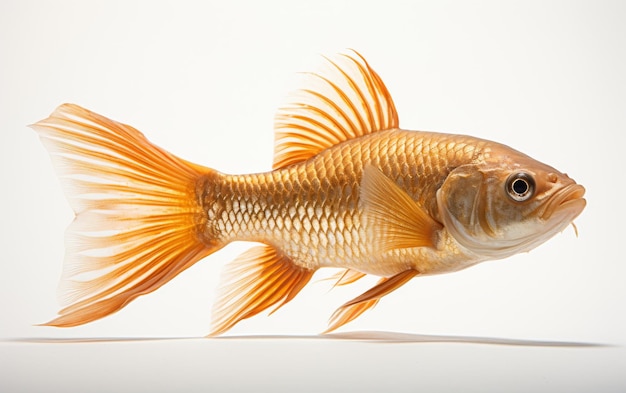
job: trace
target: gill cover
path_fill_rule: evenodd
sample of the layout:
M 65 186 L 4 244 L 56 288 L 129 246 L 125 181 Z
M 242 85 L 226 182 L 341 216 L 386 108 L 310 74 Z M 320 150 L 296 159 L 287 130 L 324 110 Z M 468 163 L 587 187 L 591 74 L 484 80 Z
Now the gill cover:
M 437 202 L 440 216 L 449 232 L 459 244 L 474 253 L 487 259 L 503 258 L 527 249 L 532 235 L 537 229 L 537 222 L 529 218 L 528 213 L 533 207 L 508 197 L 502 178 L 507 179 L 508 175 L 503 168 L 492 168 L 475 164 L 468 164 L 455 169 L 450 173 L 437 193 Z

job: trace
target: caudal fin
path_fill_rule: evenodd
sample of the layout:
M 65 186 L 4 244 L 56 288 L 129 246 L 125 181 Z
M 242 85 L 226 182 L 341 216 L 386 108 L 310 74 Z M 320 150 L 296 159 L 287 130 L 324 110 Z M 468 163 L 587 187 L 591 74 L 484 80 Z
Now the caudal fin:
M 76 217 L 66 232 L 66 258 L 61 286 L 63 308 L 59 316 L 45 325 L 68 327 L 87 323 L 116 312 L 138 296 L 154 291 L 193 264 L 222 246 L 216 241 L 202 237 L 206 223 L 198 193 L 200 184 L 218 175 L 215 171 L 185 161 L 152 144 L 136 129 L 109 119 L 72 104 L 64 104 L 56 109 L 49 117 L 33 125 L 50 153 Z

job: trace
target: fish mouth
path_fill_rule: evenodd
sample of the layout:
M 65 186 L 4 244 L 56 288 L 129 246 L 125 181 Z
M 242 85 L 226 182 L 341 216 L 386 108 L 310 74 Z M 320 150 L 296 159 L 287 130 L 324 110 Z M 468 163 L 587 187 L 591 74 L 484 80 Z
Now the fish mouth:
M 586 201 L 583 197 L 585 193 L 585 188 L 581 185 L 575 183 L 565 187 L 550 199 L 547 204 L 541 215 L 541 219 L 548 220 L 556 213 L 571 216 L 569 219 L 570 221 L 577 217 L 582 211 L 586 205 Z

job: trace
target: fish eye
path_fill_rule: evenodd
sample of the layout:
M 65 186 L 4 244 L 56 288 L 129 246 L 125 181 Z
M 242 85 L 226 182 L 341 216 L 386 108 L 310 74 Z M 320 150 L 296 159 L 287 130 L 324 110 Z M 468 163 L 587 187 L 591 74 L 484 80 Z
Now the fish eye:
M 506 190 L 509 197 L 515 201 L 520 202 L 526 201 L 532 197 L 534 193 L 535 187 L 535 183 L 533 178 L 528 174 L 524 172 L 512 174 L 507 180 L 506 185 Z

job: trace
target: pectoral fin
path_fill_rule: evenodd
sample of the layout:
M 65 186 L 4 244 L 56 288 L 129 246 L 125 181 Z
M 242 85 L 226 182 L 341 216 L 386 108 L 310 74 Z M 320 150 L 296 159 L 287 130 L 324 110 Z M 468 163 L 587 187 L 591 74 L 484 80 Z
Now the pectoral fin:
M 389 278 L 382 278 L 374 287 L 352 300 L 339 307 L 333 314 L 330 319 L 328 328 L 324 333 L 330 332 L 355 319 L 368 309 L 376 305 L 381 298 L 403 285 L 418 274 L 418 271 L 411 269 L 397 274 Z
M 374 166 L 369 165 L 364 168 L 361 186 L 361 201 L 364 212 L 365 225 L 372 234 L 372 240 L 377 247 L 383 251 L 402 248 L 423 247 L 435 247 L 436 234 L 443 227 L 436 221 L 415 201 L 395 183 Z

